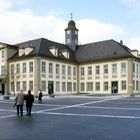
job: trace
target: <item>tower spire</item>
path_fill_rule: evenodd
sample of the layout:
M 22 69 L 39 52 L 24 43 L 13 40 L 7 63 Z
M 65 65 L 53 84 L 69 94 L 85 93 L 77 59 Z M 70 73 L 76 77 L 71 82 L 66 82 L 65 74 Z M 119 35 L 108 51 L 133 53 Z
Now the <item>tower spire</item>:
M 73 21 L 73 16 L 71 12 L 70 16 L 71 14 L 71 19 L 68 23 L 68 26 L 65 30 L 65 41 L 66 45 L 68 45 L 71 50 L 74 51 L 75 51 L 78 44 L 78 29 L 76 27 L 75 21 Z
M 71 12 L 70 16 L 71 14 L 71 21 L 73 18 L 73 14 Z

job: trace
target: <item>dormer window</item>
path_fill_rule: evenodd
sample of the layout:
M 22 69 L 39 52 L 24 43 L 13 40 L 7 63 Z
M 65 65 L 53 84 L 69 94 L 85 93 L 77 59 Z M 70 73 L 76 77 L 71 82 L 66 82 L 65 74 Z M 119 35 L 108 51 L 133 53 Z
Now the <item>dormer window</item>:
M 23 49 L 19 49 L 19 56 L 22 56 L 25 52 L 25 50 Z
M 54 47 L 52 47 L 49 49 L 51 53 L 55 56 L 58 56 L 58 49 L 53 46 Z
M 70 54 L 67 50 L 63 50 L 62 53 L 65 58 L 70 58 Z
M 29 47 L 25 48 L 25 55 L 27 55 L 34 49 L 32 48 Z

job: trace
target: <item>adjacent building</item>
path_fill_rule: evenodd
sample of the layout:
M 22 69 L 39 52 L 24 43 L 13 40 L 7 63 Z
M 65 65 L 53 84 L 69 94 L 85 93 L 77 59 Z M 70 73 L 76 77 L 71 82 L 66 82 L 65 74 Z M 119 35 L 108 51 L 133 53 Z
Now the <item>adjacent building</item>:
M 42 90 L 43 94 L 47 94 L 50 92 L 56 94 L 66 93 L 64 94 L 73 93 L 79 93 L 102 94 L 125 94 L 140 93 L 140 58 L 137 50 L 132 50 L 125 46 L 122 41 L 118 42 L 114 40 L 108 40 L 81 45 L 78 45 L 78 30 L 74 21 L 72 19 L 68 22 L 68 26 L 65 30 L 65 44 L 63 44 L 56 42 L 43 38 L 28 41 L 13 45 L 11 45 L 4 43 L 0 43 L 0 92 L 3 94 L 11 93 L 12 94 L 17 94 L 22 88 L 26 92 L 30 89 L 34 95 L 38 95 L 39 90 Z

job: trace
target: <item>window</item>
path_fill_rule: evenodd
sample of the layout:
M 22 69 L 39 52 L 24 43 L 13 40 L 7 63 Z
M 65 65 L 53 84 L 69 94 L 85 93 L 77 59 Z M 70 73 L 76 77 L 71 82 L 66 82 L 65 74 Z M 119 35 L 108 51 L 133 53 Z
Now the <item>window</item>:
M 20 64 L 17 64 L 16 67 L 16 73 L 19 74 L 20 72 Z
M 136 66 L 136 73 L 138 76 L 139 67 L 137 63 Z
M 124 62 L 125 63 L 121 63 L 121 73 L 126 73 L 126 63 Z
M 136 81 L 136 90 L 140 89 L 139 88 L 138 81 Z
M 135 73 L 135 63 L 133 63 L 133 73 Z
M 62 65 L 62 75 L 65 75 L 66 73 L 66 66 L 64 65 Z
M 70 58 L 70 54 L 67 50 L 63 50 L 62 53 L 62 55 L 66 58 Z
M 62 82 L 62 91 L 65 92 L 66 90 L 66 83 L 64 82 Z
M 103 68 L 104 66 L 104 74 L 108 74 L 108 65 L 104 65 Z
M 20 82 L 17 82 L 16 85 L 16 91 L 20 91 Z
M 41 83 L 41 87 L 42 91 L 46 91 L 46 81 L 42 81 Z
M 49 63 L 49 73 L 52 74 L 53 74 L 53 64 L 51 63 Z
M 117 64 L 112 64 L 112 73 L 115 74 L 117 73 Z
M 56 65 L 56 74 L 59 74 L 60 72 L 60 67 L 59 66 L 61 65 L 57 64 Z
M 22 73 L 26 73 L 26 63 L 23 63 L 22 69 Z
M 135 81 L 133 81 L 133 90 L 135 90 Z
M 76 83 L 73 83 L 73 91 L 76 92 Z
M 49 51 L 55 56 L 58 56 L 58 50 L 55 46 L 51 46 L 53 47 L 50 47 Z
M 78 33 L 78 31 L 75 31 L 76 36 Z
M 14 82 L 12 82 L 11 81 L 10 86 L 11 91 L 14 91 Z
M 100 74 L 100 66 L 96 66 L 95 68 L 96 70 L 96 74 Z
M 68 37 L 67 42 L 67 43 L 71 43 L 69 42 L 71 41 Z
M 33 62 L 29 62 L 29 72 L 33 72 Z
M 22 83 L 22 87 L 25 92 L 27 90 L 27 86 L 26 81 L 23 81 Z
M 67 34 L 70 34 L 71 33 L 69 29 L 67 32 Z
M 108 91 L 108 82 L 104 82 L 104 91 Z
M 126 81 L 121 81 L 121 90 L 126 90 Z
M 71 76 L 71 66 L 68 66 L 68 75 Z
M 29 81 L 29 90 L 33 90 L 33 81 Z
M 88 68 L 88 75 L 92 75 L 92 67 L 90 65 Z
M 93 83 L 91 82 L 87 82 L 87 91 L 93 91 Z
M 73 67 L 73 76 L 76 76 L 76 67 Z
M 41 71 L 45 73 L 46 71 L 46 62 L 44 61 L 42 61 L 42 64 Z
M 78 40 L 76 38 L 75 40 L 75 44 L 78 44 Z
M 2 58 L 4 58 L 4 50 L 2 50 Z
M 58 49 L 55 48 L 55 52 L 54 55 L 57 56 L 58 56 Z
M 95 85 L 95 87 L 96 91 L 100 91 L 100 82 L 96 82 Z
M 69 82 L 67 84 L 67 91 L 70 91 L 71 93 L 72 89 L 72 84 L 73 83 Z
M 60 90 L 60 83 L 58 82 L 56 82 L 56 92 L 59 92 Z
M 1 66 L 1 75 L 5 75 L 6 74 L 5 67 L 6 66 Z
M 11 74 L 14 74 L 14 63 L 13 65 L 12 63 L 11 67 L 10 71 L 11 69 Z
M 81 83 L 80 85 L 81 89 L 79 90 L 84 91 L 85 91 L 85 83 Z
M 80 75 L 83 76 L 84 76 L 84 67 L 81 67 L 80 70 Z

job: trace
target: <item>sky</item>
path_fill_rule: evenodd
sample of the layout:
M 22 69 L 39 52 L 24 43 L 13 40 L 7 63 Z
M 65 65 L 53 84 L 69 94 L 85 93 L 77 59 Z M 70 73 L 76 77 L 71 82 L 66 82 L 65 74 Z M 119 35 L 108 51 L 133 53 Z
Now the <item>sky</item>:
M 0 0 L 0 42 L 11 44 L 15 44 L 33 39 L 44 38 L 61 43 L 65 43 L 65 33 L 64 29 L 67 28 L 68 23 L 71 19 L 71 12 L 72 14 L 72 18 L 75 22 L 76 26 L 79 30 L 79 44 L 84 44 L 111 39 L 118 41 L 123 40 L 123 44 L 127 46 L 131 49 L 136 49 L 140 51 L 140 0 Z

